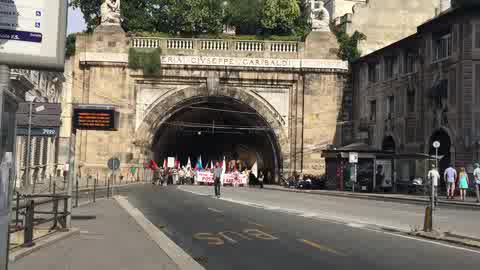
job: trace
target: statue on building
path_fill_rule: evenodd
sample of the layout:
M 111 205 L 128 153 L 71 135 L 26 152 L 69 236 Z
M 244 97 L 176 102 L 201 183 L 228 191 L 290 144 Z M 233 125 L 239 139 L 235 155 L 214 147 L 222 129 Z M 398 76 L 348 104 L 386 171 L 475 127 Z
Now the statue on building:
M 106 25 L 118 25 L 121 23 L 120 6 L 120 0 L 105 0 L 101 6 L 101 24 Z
M 310 17 L 312 25 L 312 31 L 317 32 L 323 32 L 330 31 L 330 26 L 329 28 L 330 20 L 330 15 L 328 11 L 324 6 L 324 2 L 320 0 L 310 0 Z

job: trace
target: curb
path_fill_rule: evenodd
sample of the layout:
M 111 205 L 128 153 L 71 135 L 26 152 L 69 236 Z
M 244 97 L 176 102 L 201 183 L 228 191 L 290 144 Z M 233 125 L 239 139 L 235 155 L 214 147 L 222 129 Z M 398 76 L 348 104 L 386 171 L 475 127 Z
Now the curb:
M 205 270 L 205 268 L 196 261 L 181 248 L 145 217 L 141 211 L 130 204 L 126 198 L 121 196 L 115 196 L 114 198 L 117 202 L 137 223 L 149 236 L 167 255 L 181 270 Z
M 66 232 L 56 232 L 51 235 L 37 241 L 35 241 L 35 245 L 29 248 L 21 248 L 15 252 L 11 252 L 9 256 L 9 263 L 13 263 L 26 256 L 34 252 L 50 246 L 55 243 L 65 239 L 74 235 L 78 235 L 81 231 L 77 228 L 73 228 Z
M 442 241 L 450 243 L 464 246 L 473 248 L 478 249 L 480 248 L 480 241 L 466 239 L 462 236 L 458 235 L 458 237 L 455 237 L 451 236 L 451 233 L 437 233 L 437 235 L 431 234 L 433 233 L 417 232 L 411 232 L 410 235 L 427 239 L 439 241 Z
M 301 193 L 308 194 L 328 196 L 335 197 L 341 197 L 358 199 L 369 200 L 383 201 L 394 202 L 401 202 L 409 204 L 423 205 L 429 202 L 424 199 L 410 198 L 390 197 L 386 197 L 379 195 L 364 195 L 348 193 L 330 193 L 319 191 L 298 190 L 283 188 L 273 188 L 265 186 L 264 189 L 285 192 Z M 463 208 L 473 210 L 480 210 L 480 204 L 474 204 L 460 203 L 454 203 L 442 201 L 438 201 L 438 205 L 451 208 Z

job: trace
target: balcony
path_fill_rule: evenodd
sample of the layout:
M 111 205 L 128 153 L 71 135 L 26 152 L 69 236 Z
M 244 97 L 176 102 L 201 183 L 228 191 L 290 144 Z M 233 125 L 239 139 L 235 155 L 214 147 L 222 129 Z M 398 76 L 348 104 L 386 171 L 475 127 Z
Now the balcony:
M 130 48 L 145 49 L 161 48 L 163 54 L 177 54 L 188 55 L 221 56 L 253 57 L 266 58 L 301 58 L 300 56 L 303 52 L 304 42 L 288 41 L 275 41 L 253 40 L 233 40 L 211 39 L 175 38 L 138 37 L 133 37 L 130 41 Z

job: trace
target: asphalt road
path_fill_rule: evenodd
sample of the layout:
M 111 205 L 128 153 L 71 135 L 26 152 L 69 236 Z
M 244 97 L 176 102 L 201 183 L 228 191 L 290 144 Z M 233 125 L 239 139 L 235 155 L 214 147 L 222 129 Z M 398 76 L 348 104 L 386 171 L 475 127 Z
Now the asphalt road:
M 398 235 L 326 221 L 311 219 L 295 215 L 246 206 L 206 196 L 191 194 L 174 187 L 163 187 L 144 185 L 116 189 L 116 194 L 127 196 L 128 200 L 184 250 L 209 270 L 246 269 L 392 269 L 410 270 L 419 269 L 452 270 L 471 269 L 480 265 L 480 252 Z

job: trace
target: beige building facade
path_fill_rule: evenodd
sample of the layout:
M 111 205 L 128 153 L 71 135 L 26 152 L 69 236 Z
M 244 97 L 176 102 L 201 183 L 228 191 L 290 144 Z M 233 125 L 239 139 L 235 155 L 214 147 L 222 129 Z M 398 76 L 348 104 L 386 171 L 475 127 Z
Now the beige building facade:
M 443 157 L 440 162 L 440 169 L 445 169 L 449 164 L 466 167 L 470 170 L 473 163 L 480 160 L 480 13 L 477 7 L 450 9 L 439 16 L 420 25 L 416 33 L 406 38 L 365 56 L 356 62 L 353 67 L 354 85 L 354 106 L 355 138 L 366 142 L 375 149 L 392 150 L 398 153 L 419 153 L 436 154 L 432 144 L 435 140 L 440 142 L 439 154 Z M 415 175 L 415 163 L 410 161 L 396 163 L 397 181 L 410 181 Z
M 279 181 L 280 174 L 288 175 L 294 172 L 322 174 L 325 168 L 320 151 L 328 145 L 341 142 L 342 126 L 337 125 L 337 120 L 345 117 L 342 111 L 345 93 L 351 90 L 347 80 L 348 64 L 336 58 L 336 40 L 332 33 L 326 32 L 313 33 L 306 42 L 284 42 L 153 38 L 128 36 L 117 26 L 101 26 L 92 34 L 78 35 L 76 52 L 67 68 L 67 96 L 63 118 L 62 139 L 66 142 L 69 136 L 69 120 L 72 104 L 114 104 L 120 112 L 120 129 L 114 132 L 78 131 L 76 145 L 76 167 L 83 176 L 99 173 L 102 177 L 110 172 L 106 169 L 107 159 L 118 156 L 122 163 L 121 175 L 127 176 L 131 167 L 141 166 L 152 158 L 161 164 L 166 157 L 178 157 L 184 165 L 188 156 L 194 161 L 201 153 L 204 164 L 210 159 L 219 161 L 224 155 L 228 159 L 240 159 L 259 162 L 260 169 L 271 171 L 271 182 Z M 161 70 L 156 74 L 146 74 L 142 71 L 129 68 L 128 59 L 130 50 L 149 51 L 161 48 Z

